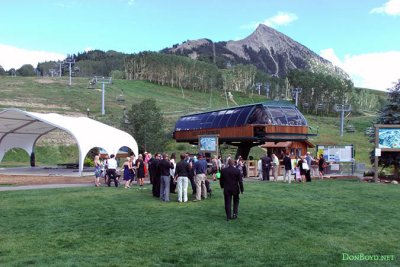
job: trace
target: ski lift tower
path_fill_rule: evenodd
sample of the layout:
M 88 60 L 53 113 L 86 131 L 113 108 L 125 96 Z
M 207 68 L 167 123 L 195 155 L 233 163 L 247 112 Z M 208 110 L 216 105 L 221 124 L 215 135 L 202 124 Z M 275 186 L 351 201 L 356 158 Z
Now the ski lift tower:
M 340 130 L 340 134 L 341 138 L 343 136 L 344 122 L 344 113 L 347 112 L 351 111 L 351 105 L 349 104 L 336 104 L 334 108 L 336 112 L 341 112 Z
M 298 104 L 298 95 L 302 92 L 302 88 L 296 87 L 297 88 L 293 88 L 292 91 L 292 92 L 295 97 L 295 105 L 297 108 Z
M 65 61 L 66 62 L 64 63 L 69 65 L 69 86 L 73 85 L 72 84 L 72 65 L 75 64 L 75 60 L 73 56 L 69 56 Z
M 102 85 L 102 103 L 101 114 L 104 115 L 105 115 L 105 84 L 111 84 L 112 82 L 112 77 L 103 77 L 95 76 L 94 78 L 96 82 L 97 83 L 101 83 Z

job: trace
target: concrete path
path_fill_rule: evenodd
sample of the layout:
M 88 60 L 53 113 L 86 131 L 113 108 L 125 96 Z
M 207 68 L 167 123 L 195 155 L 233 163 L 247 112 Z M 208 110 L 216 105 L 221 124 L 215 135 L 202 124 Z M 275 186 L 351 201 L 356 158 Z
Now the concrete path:
M 14 186 L 0 186 L 0 191 L 12 191 L 23 190 L 42 189 L 47 189 L 62 188 L 77 187 L 94 186 L 93 183 L 86 183 L 88 184 L 82 183 L 84 184 L 54 184 L 34 185 Z

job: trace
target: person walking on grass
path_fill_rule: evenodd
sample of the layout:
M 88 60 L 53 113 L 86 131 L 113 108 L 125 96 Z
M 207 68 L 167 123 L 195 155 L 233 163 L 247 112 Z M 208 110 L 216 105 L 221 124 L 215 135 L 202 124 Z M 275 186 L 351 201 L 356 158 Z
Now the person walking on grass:
M 131 171 L 131 178 L 129 182 L 129 186 L 131 186 L 135 179 L 136 173 L 136 167 L 135 163 L 136 163 L 135 159 L 135 155 L 133 154 L 129 157 L 131 158 L 130 162 L 131 160 L 131 168 L 132 166 L 130 173 Z
M 324 158 L 323 154 L 322 155 L 321 153 L 318 161 L 319 175 L 319 179 L 323 179 L 324 173 L 328 165 L 327 164 Z
M 180 157 L 180 162 L 176 164 L 175 175 L 175 179 L 177 180 L 178 196 L 178 202 L 187 202 L 188 200 L 187 190 L 188 188 L 188 177 L 191 170 L 191 165 L 187 162 L 185 160 L 185 154 L 181 154 Z
M 160 155 L 159 153 L 155 153 L 154 158 L 149 163 L 150 177 L 152 184 L 152 193 L 154 197 L 159 198 L 160 196 L 160 186 L 161 176 L 159 164 L 160 164 Z
M 95 181 L 95 186 L 98 187 L 100 186 L 100 178 L 102 171 L 102 165 L 100 161 L 100 156 L 99 154 L 95 156 L 94 161 L 95 171 L 94 169 Z
M 279 165 L 279 161 L 278 157 L 274 154 L 272 154 L 272 171 L 274 182 L 277 182 L 278 178 Z
M 162 153 L 162 159 L 159 164 L 160 172 L 161 176 L 160 187 L 160 199 L 165 202 L 169 202 L 171 200 L 169 199 L 170 193 L 170 169 L 174 168 L 173 164 L 169 159 L 168 154 L 164 153 L 163 155 Z
M 145 167 L 142 154 L 139 154 L 135 164 L 136 168 L 137 182 L 139 184 L 140 188 L 142 188 L 144 184 L 145 171 Z
M 206 177 L 207 167 L 207 163 L 202 153 L 199 153 L 198 158 L 198 160 L 194 163 L 195 173 L 196 194 L 196 199 L 193 201 L 201 201 L 202 196 L 205 200 L 207 197 L 207 191 L 205 183 Z
M 239 201 L 239 195 L 240 191 L 243 195 L 244 190 L 242 176 L 239 169 L 234 167 L 234 161 L 230 158 L 227 163 L 228 163 L 228 167 L 221 169 L 220 185 L 224 190 L 224 203 L 226 215 L 226 220 L 228 221 L 232 219 L 237 219 L 238 215 Z M 232 198 L 233 200 L 233 216 L 232 213 L 231 207 L 232 203 Z
M 187 152 L 185 155 L 185 161 L 190 164 L 191 168 L 188 178 L 190 182 L 192 190 L 192 195 L 195 195 L 196 193 L 196 185 L 194 180 L 195 174 L 194 167 L 195 159 L 190 157 L 190 153 Z
M 132 166 L 131 157 L 127 157 L 123 165 L 124 169 L 123 174 L 123 179 L 125 182 L 125 189 L 130 188 L 130 185 L 129 185 L 131 178 L 131 172 Z
M 263 181 L 269 181 L 270 179 L 270 171 L 272 159 L 266 154 L 265 156 L 261 158 L 262 164 L 262 173 Z
M 116 155 L 112 154 L 110 155 L 110 159 L 108 159 L 108 167 L 107 172 L 108 180 L 108 184 L 109 188 L 111 185 L 111 181 L 113 178 L 115 186 L 116 187 L 118 187 L 119 184 L 117 176 L 116 170 L 118 166 L 116 159 L 115 161 L 115 156 Z
M 212 177 L 213 181 L 216 181 L 216 174 L 219 170 L 219 167 L 217 155 L 214 155 L 212 160 L 211 161 L 212 165 L 211 174 L 212 172 Z
M 292 167 L 291 158 L 289 157 L 289 153 L 286 153 L 286 154 L 283 159 L 283 163 L 285 168 L 284 173 L 283 181 L 286 182 L 286 179 L 290 185 L 291 181 L 291 175 Z

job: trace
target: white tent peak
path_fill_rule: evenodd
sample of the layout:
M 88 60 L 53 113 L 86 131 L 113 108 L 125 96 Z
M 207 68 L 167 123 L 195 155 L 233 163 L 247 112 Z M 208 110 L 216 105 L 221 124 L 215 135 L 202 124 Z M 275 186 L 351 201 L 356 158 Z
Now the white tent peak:
M 138 147 L 134 138 L 129 134 L 123 131 L 89 118 L 85 117 L 71 117 L 53 113 L 43 113 L 29 112 L 14 108 L 9 108 L 0 112 L 0 161 L 2 160 L 6 152 L 13 148 L 23 148 L 30 156 L 34 151 L 34 147 L 38 139 L 42 136 L 56 129 L 60 129 L 65 131 L 75 138 L 77 144 L 79 149 L 79 172 L 82 173 L 84 160 L 85 156 L 91 149 L 96 147 L 103 148 L 109 154 L 117 154 L 118 150 L 123 147 L 128 147 L 138 156 Z

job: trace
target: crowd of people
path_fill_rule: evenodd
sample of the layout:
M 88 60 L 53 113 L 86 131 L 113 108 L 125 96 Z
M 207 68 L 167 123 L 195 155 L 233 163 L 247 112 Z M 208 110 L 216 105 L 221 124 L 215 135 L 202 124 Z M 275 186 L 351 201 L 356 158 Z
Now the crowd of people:
M 170 156 L 166 153 L 157 153 L 153 156 L 147 152 L 143 155 L 139 154 L 136 160 L 134 154 L 124 160 L 123 165 L 123 174 L 121 175 L 117 162 L 113 154 L 107 159 L 102 162 L 100 159 L 100 155 L 96 155 L 94 159 L 95 170 L 94 171 L 96 187 L 100 186 L 100 178 L 103 177 L 106 185 L 110 187 L 113 182 L 116 188 L 119 186 L 121 176 L 123 177 L 125 189 L 129 189 L 135 180 L 140 189 L 144 187 L 144 180 L 147 175 L 150 181 L 153 196 L 164 202 L 170 202 L 170 193 L 177 193 L 177 198 L 178 202 L 188 202 L 189 197 L 188 189 L 190 185 L 194 202 L 205 200 L 211 195 L 211 187 L 207 176 L 209 173 L 215 182 L 219 178 L 220 185 L 224 190 L 224 198 L 227 220 L 235 219 L 237 218 L 239 202 L 239 192 L 243 193 L 243 180 L 245 169 L 243 161 L 241 157 L 235 161 L 229 156 L 223 164 L 221 157 L 214 156 L 210 161 L 210 164 L 207 163 L 205 156 L 201 153 L 194 155 L 187 153 L 180 154 L 178 163 L 174 153 Z M 233 213 L 231 212 L 232 200 L 233 202 Z
M 188 202 L 189 198 L 188 189 L 190 185 L 194 202 L 205 200 L 211 193 L 210 183 L 207 177 L 208 173 L 215 182 L 218 178 L 220 186 L 223 190 L 226 215 L 227 220 L 236 219 L 238 214 L 239 200 L 239 194 L 244 192 L 243 183 L 243 178 L 247 176 L 247 169 L 243 159 L 239 156 L 235 161 L 229 154 L 224 162 L 220 156 L 213 156 L 208 163 L 202 153 L 195 155 L 188 153 L 180 154 L 178 163 L 174 152 L 170 156 L 166 153 L 156 153 L 154 156 L 150 153 L 145 152 L 144 155 L 139 154 L 137 158 L 133 155 L 126 157 L 123 163 L 123 174 L 119 169 L 115 155 L 111 154 L 109 158 L 102 162 L 99 155 L 95 155 L 94 162 L 95 187 L 100 186 L 100 178 L 103 177 L 106 184 L 110 187 L 112 183 L 118 188 L 122 175 L 125 189 L 130 189 L 135 180 L 140 189 L 144 188 L 145 177 L 149 177 L 152 195 L 164 202 L 170 202 L 170 193 L 177 193 L 177 202 Z M 322 180 L 326 164 L 322 155 L 317 159 L 313 159 L 309 152 L 304 156 L 298 157 L 293 161 L 288 152 L 280 157 L 274 154 L 263 156 L 258 162 L 259 177 L 263 181 L 277 181 L 281 162 L 284 166 L 283 181 L 288 183 L 292 181 L 292 174 L 294 182 L 311 182 L 311 165 L 318 164 L 318 177 Z
M 322 154 L 320 155 L 318 159 L 314 159 L 308 151 L 306 155 L 300 156 L 293 160 L 290 156 L 289 152 L 288 152 L 282 156 L 282 163 L 284 167 L 283 181 L 289 183 L 292 181 L 291 175 L 293 175 L 293 180 L 296 182 L 311 182 L 312 170 L 313 170 L 312 166 L 318 166 L 318 173 L 317 175 L 319 179 L 323 179 L 327 164 Z M 280 163 L 280 159 L 274 154 L 270 156 L 267 154 L 258 161 L 258 171 L 260 180 L 265 181 L 271 181 L 270 177 L 270 173 L 272 173 L 273 179 L 271 180 L 277 182 Z

